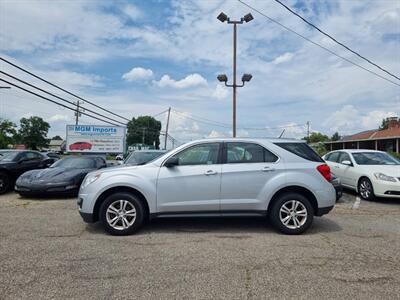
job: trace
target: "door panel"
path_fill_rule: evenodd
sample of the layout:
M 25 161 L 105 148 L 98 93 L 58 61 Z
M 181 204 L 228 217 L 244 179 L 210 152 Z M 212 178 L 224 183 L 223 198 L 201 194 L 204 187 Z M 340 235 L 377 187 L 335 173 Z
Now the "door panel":
M 221 211 L 238 210 L 266 210 L 263 190 L 268 187 L 268 181 L 276 176 L 281 171 L 281 165 L 278 161 L 278 157 L 273 154 L 259 145 L 250 143 L 227 143 L 225 152 L 227 163 L 222 166 L 221 191 Z
M 220 193 L 221 175 L 222 165 L 218 164 L 220 157 L 220 143 L 206 143 L 193 146 L 175 155 L 178 159 L 178 166 L 168 167 L 163 166 L 160 168 L 157 185 L 157 206 L 158 212 L 176 212 L 199 211 L 219 211 L 220 207 Z

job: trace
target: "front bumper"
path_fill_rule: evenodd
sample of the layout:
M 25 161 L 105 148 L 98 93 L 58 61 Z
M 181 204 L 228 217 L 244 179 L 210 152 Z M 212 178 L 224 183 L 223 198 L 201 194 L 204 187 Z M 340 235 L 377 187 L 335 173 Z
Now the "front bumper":
M 89 223 L 93 223 L 95 222 L 93 214 L 87 213 L 85 213 L 81 211 L 79 211 L 80 214 L 84 222 Z
M 380 197 L 396 198 L 400 198 L 400 181 L 394 182 L 385 181 L 379 180 L 375 180 L 371 183 L 373 184 L 374 192 L 375 196 Z
M 79 186 L 72 184 L 68 183 L 68 184 L 64 183 L 57 185 L 36 184 L 26 185 L 16 183 L 15 188 L 14 188 L 17 193 L 24 194 L 62 194 L 75 195 L 77 194 L 79 190 Z

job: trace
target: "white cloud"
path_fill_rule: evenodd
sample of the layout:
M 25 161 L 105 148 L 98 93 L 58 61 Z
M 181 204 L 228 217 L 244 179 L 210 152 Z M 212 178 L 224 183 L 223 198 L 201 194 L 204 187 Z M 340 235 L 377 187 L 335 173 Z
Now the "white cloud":
M 212 95 L 212 97 L 218 99 L 216 100 L 221 100 L 225 99 L 228 95 L 229 94 L 228 89 L 224 86 L 220 84 L 217 84 L 215 90 L 213 90 Z
M 143 13 L 140 9 L 135 6 L 131 4 L 124 6 L 123 12 L 130 18 L 135 21 L 136 20 L 142 17 L 143 17 Z
M 183 79 L 179 80 L 175 80 L 173 79 L 168 75 L 163 75 L 160 81 L 156 82 L 157 85 L 161 87 L 170 87 L 180 89 L 199 86 L 203 85 L 207 85 L 207 83 L 206 79 L 201 76 L 200 74 L 195 73 L 187 76 Z
M 341 109 L 332 113 L 325 123 L 326 126 L 330 127 L 333 132 L 337 131 L 340 133 L 349 134 L 368 129 L 376 129 L 384 118 L 398 115 L 392 111 L 384 111 L 376 110 L 364 113 L 355 108 L 353 105 L 344 105 Z
M 278 64 L 287 62 L 291 61 L 294 56 L 294 55 L 295 54 L 291 53 L 288 52 L 284 54 L 277 57 L 273 60 L 273 64 Z
M 153 71 L 150 69 L 145 69 L 141 67 L 134 67 L 128 72 L 122 75 L 122 78 L 127 81 L 146 80 L 147 80 L 153 77 Z
M 212 130 L 208 135 L 207 137 L 210 138 L 221 138 L 226 137 L 226 134 L 224 132 L 220 132 L 215 130 Z
M 70 117 L 68 115 L 56 114 L 52 116 L 47 119 L 48 122 L 53 122 L 66 121 L 70 121 Z

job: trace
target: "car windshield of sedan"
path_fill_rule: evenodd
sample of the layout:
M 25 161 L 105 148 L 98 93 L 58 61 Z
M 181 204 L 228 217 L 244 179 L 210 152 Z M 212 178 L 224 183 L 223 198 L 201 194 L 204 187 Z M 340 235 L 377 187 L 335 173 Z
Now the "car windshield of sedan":
M 151 152 L 134 152 L 126 159 L 125 164 L 140 165 L 146 164 L 147 163 L 155 159 L 164 154 L 164 152 L 159 152 L 153 151 Z
M 13 161 L 16 157 L 18 154 L 18 152 L 11 151 L 9 152 L 0 152 L 0 161 Z
M 400 161 L 386 153 L 374 152 L 362 152 L 360 153 L 353 153 L 353 156 L 355 160 L 358 165 L 400 165 Z
M 95 163 L 94 159 L 89 158 L 73 157 L 70 157 L 59 160 L 53 164 L 50 168 L 57 168 L 55 167 L 64 168 L 69 168 L 84 169 L 95 168 Z

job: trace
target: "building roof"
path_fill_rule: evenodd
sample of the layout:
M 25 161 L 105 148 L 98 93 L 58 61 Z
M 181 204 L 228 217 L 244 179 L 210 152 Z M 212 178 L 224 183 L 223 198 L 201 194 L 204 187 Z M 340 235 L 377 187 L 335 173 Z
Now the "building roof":
M 352 135 L 346 136 L 345 136 L 340 140 L 332 142 L 327 142 L 330 143 L 339 143 L 346 142 L 363 141 L 383 139 L 400 138 L 400 121 L 392 119 L 389 124 L 388 128 L 383 130 L 376 129 L 372 130 L 363 131 Z

